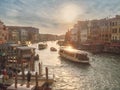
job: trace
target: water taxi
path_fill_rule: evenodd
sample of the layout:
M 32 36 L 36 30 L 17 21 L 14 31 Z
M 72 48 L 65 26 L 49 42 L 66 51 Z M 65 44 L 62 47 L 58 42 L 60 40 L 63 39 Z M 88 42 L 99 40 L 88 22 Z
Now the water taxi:
M 57 51 L 57 49 L 53 47 L 51 47 L 50 50 L 53 51 Z
M 38 49 L 41 50 L 47 48 L 47 44 L 45 43 L 41 43 L 39 44 L 38 45 Z
M 89 59 L 87 53 L 86 53 L 83 51 L 75 49 L 68 47 L 61 47 L 59 51 L 60 56 L 69 60 L 72 61 L 80 63 L 89 63 Z

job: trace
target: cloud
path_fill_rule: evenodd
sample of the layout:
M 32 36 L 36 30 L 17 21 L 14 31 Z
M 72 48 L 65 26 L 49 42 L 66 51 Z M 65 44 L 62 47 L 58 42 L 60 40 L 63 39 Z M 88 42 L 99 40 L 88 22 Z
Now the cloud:
M 107 17 L 111 15 L 120 14 L 120 8 L 119 6 L 120 0 L 0 0 L 0 18 L 1 18 L 5 24 L 10 25 L 21 25 L 34 26 L 39 28 L 41 33 L 61 33 L 65 33 L 71 24 L 71 23 L 67 23 L 62 19 L 61 18 L 62 14 L 61 16 L 60 11 L 62 7 L 63 6 L 71 3 L 79 7 L 77 18 L 75 22 L 72 23 L 77 23 L 76 22 L 77 20 L 81 20 L 92 19 L 103 18 Z M 80 12 L 81 8 L 83 12 L 82 13 Z

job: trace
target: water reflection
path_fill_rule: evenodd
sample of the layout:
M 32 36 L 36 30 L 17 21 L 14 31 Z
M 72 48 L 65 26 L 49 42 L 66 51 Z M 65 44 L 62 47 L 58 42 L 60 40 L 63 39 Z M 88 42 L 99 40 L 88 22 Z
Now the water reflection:
M 39 54 L 40 58 L 39 62 L 43 62 L 43 67 L 49 67 L 49 73 L 51 74 L 55 74 L 55 78 L 56 82 L 54 84 L 54 90 L 120 90 L 120 56 L 116 55 L 105 54 L 101 54 L 95 55 L 88 53 L 90 58 L 90 65 L 87 65 L 75 63 L 72 62 L 59 57 L 58 51 L 59 47 L 56 43 L 57 42 L 47 42 L 48 46 L 47 49 L 41 50 L 39 50 L 36 48 L 36 52 Z M 50 47 L 54 47 L 57 48 L 57 52 L 52 52 L 50 51 Z M 35 45 L 31 45 L 32 47 L 37 47 L 37 44 L 33 44 Z M 36 70 L 38 69 L 36 66 Z

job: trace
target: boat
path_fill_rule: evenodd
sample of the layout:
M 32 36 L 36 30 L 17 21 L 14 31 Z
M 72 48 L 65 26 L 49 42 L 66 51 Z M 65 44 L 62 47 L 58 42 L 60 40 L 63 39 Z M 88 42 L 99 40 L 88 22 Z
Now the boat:
M 34 56 L 34 60 L 39 60 L 39 55 L 38 54 Z
M 57 44 L 60 46 L 63 46 L 65 42 L 61 40 L 60 40 L 58 42 L 57 40 Z
M 38 49 L 41 50 L 47 48 L 47 44 L 45 43 L 41 43 L 39 44 L 38 45 Z
M 83 51 L 71 48 L 67 47 L 61 47 L 59 51 L 60 56 L 71 61 L 81 63 L 88 63 L 89 65 L 89 59 L 87 53 Z
M 57 51 L 57 49 L 53 47 L 51 47 L 50 50 L 53 51 Z

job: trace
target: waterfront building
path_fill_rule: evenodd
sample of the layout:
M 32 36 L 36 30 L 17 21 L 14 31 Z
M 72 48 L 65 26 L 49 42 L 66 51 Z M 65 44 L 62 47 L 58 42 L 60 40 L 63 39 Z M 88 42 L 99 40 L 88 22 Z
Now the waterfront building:
M 101 35 L 100 36 L 101 42 L 99 43 L 106 44 L 111 42 L 111 35 L 110 22 L 108 18 L 103 18 L 105 19 L 100 19 L 99 21 L 100 33 Z
M 39 34 L 39 41 L 51 41 L 58 40 L 60 37 L 58 35 L 48 34 Z M 62 38 L 61 37 L 61 39 L 62 39 Z
M 89 31 L 90 29 L 90 34 L 89 39 L 91 43 L 99 43 L 101 40 L 100 35 L 101 37 L 101 32 L 99 24 L 99 20 L 91 20 L 90 22 Z
M 64 40 L 66 43 L 66 45 L 72 43 L 71 38 L 72 34 L 71 36 L 71 32 L 72 31 L 68 30 L 65 35 L 65 40 Z M 63 44 L 62 42 L 61 46 Z
M 88 29 L 88 25 L 89 21 L 78 21 L 78 29 L 79 33 L 78 31 L 78 36 L 80 39 L 79 38 L 80 41 L 78 42 L 82 43 L 86 43 L 86 42 L 88 38 L 87 39 Z
M 8 38 L 8 29 L 7 28 L 1 20 L 0 22 L 0 44 L 5 43 L 7 42 Z
M 119 53 L 120 51 L 120 15 L 116 15 L 116 17 L 110 18 L 107 17 L 107 18 L 95 20 L 85 21 L 78 21 L 70 31 L 71 32 L 70 36 L 71 40 L 69 41 L 74 42 L 72 43 L 77 45 L 75 46 L 85 47 L 84 50 L 87 46 L 87 51 L 88 49 L 90 50 L 95 49 L 95 53 L 97 49 L 98 53 L 100 50 L 100 53 L 103 49 L 103 51 L 112 52 Z M 91 49 L 90 47 L 91 45 Z M 95 48 L 96 46 L 96 49 Z
M 71 36 L 70 35 L 71 40 L 69 41 L 73 42 L 77 42 L 78 40 L 78 36 L 77 38 L 78 34 L 81 34 L 79 33 L 78 32 L 78 27 L 76 23 L 74 26 L 70 31 L 71 33 L 70 32 Z
M 20 41 L 19 32 L 18 31 L 13 29 L 14 30 L 9 31 L 9 42 L 19 43 L 17 42 Z
M 28 31 L 24 30 L 26 29 L 21 29 L 20 34 L 20 41 L 23 42 L 28 41 Z
M 10 34 L 9 35 L 10 39 L 9 37 L 9 41 L 14 42 L 18 41 L 23 42 L 28 42 L 26 41 L 30 42 L 34 42 L 32 43 L 37 42 L 39 41 L 39 36 L 38 38 L 39 34 L 39 29 L 38 28 L 30 27 L 14 26 L 7 26 Z
M 113 42 L 120 43 L 120 15 L 116 15 L 116 17 L 115 18 L 111 18 L 110 20 L 111 30 L 111 42 L 115 43 Z
M 71 30 L 71 41 L 73 42 L 77 42 L 77 44 L 84 43 L 86 43 L 87 39 L 88 27 L 88 21 L 78 21 L 77 24 L 75 24 L 73 28 Z

